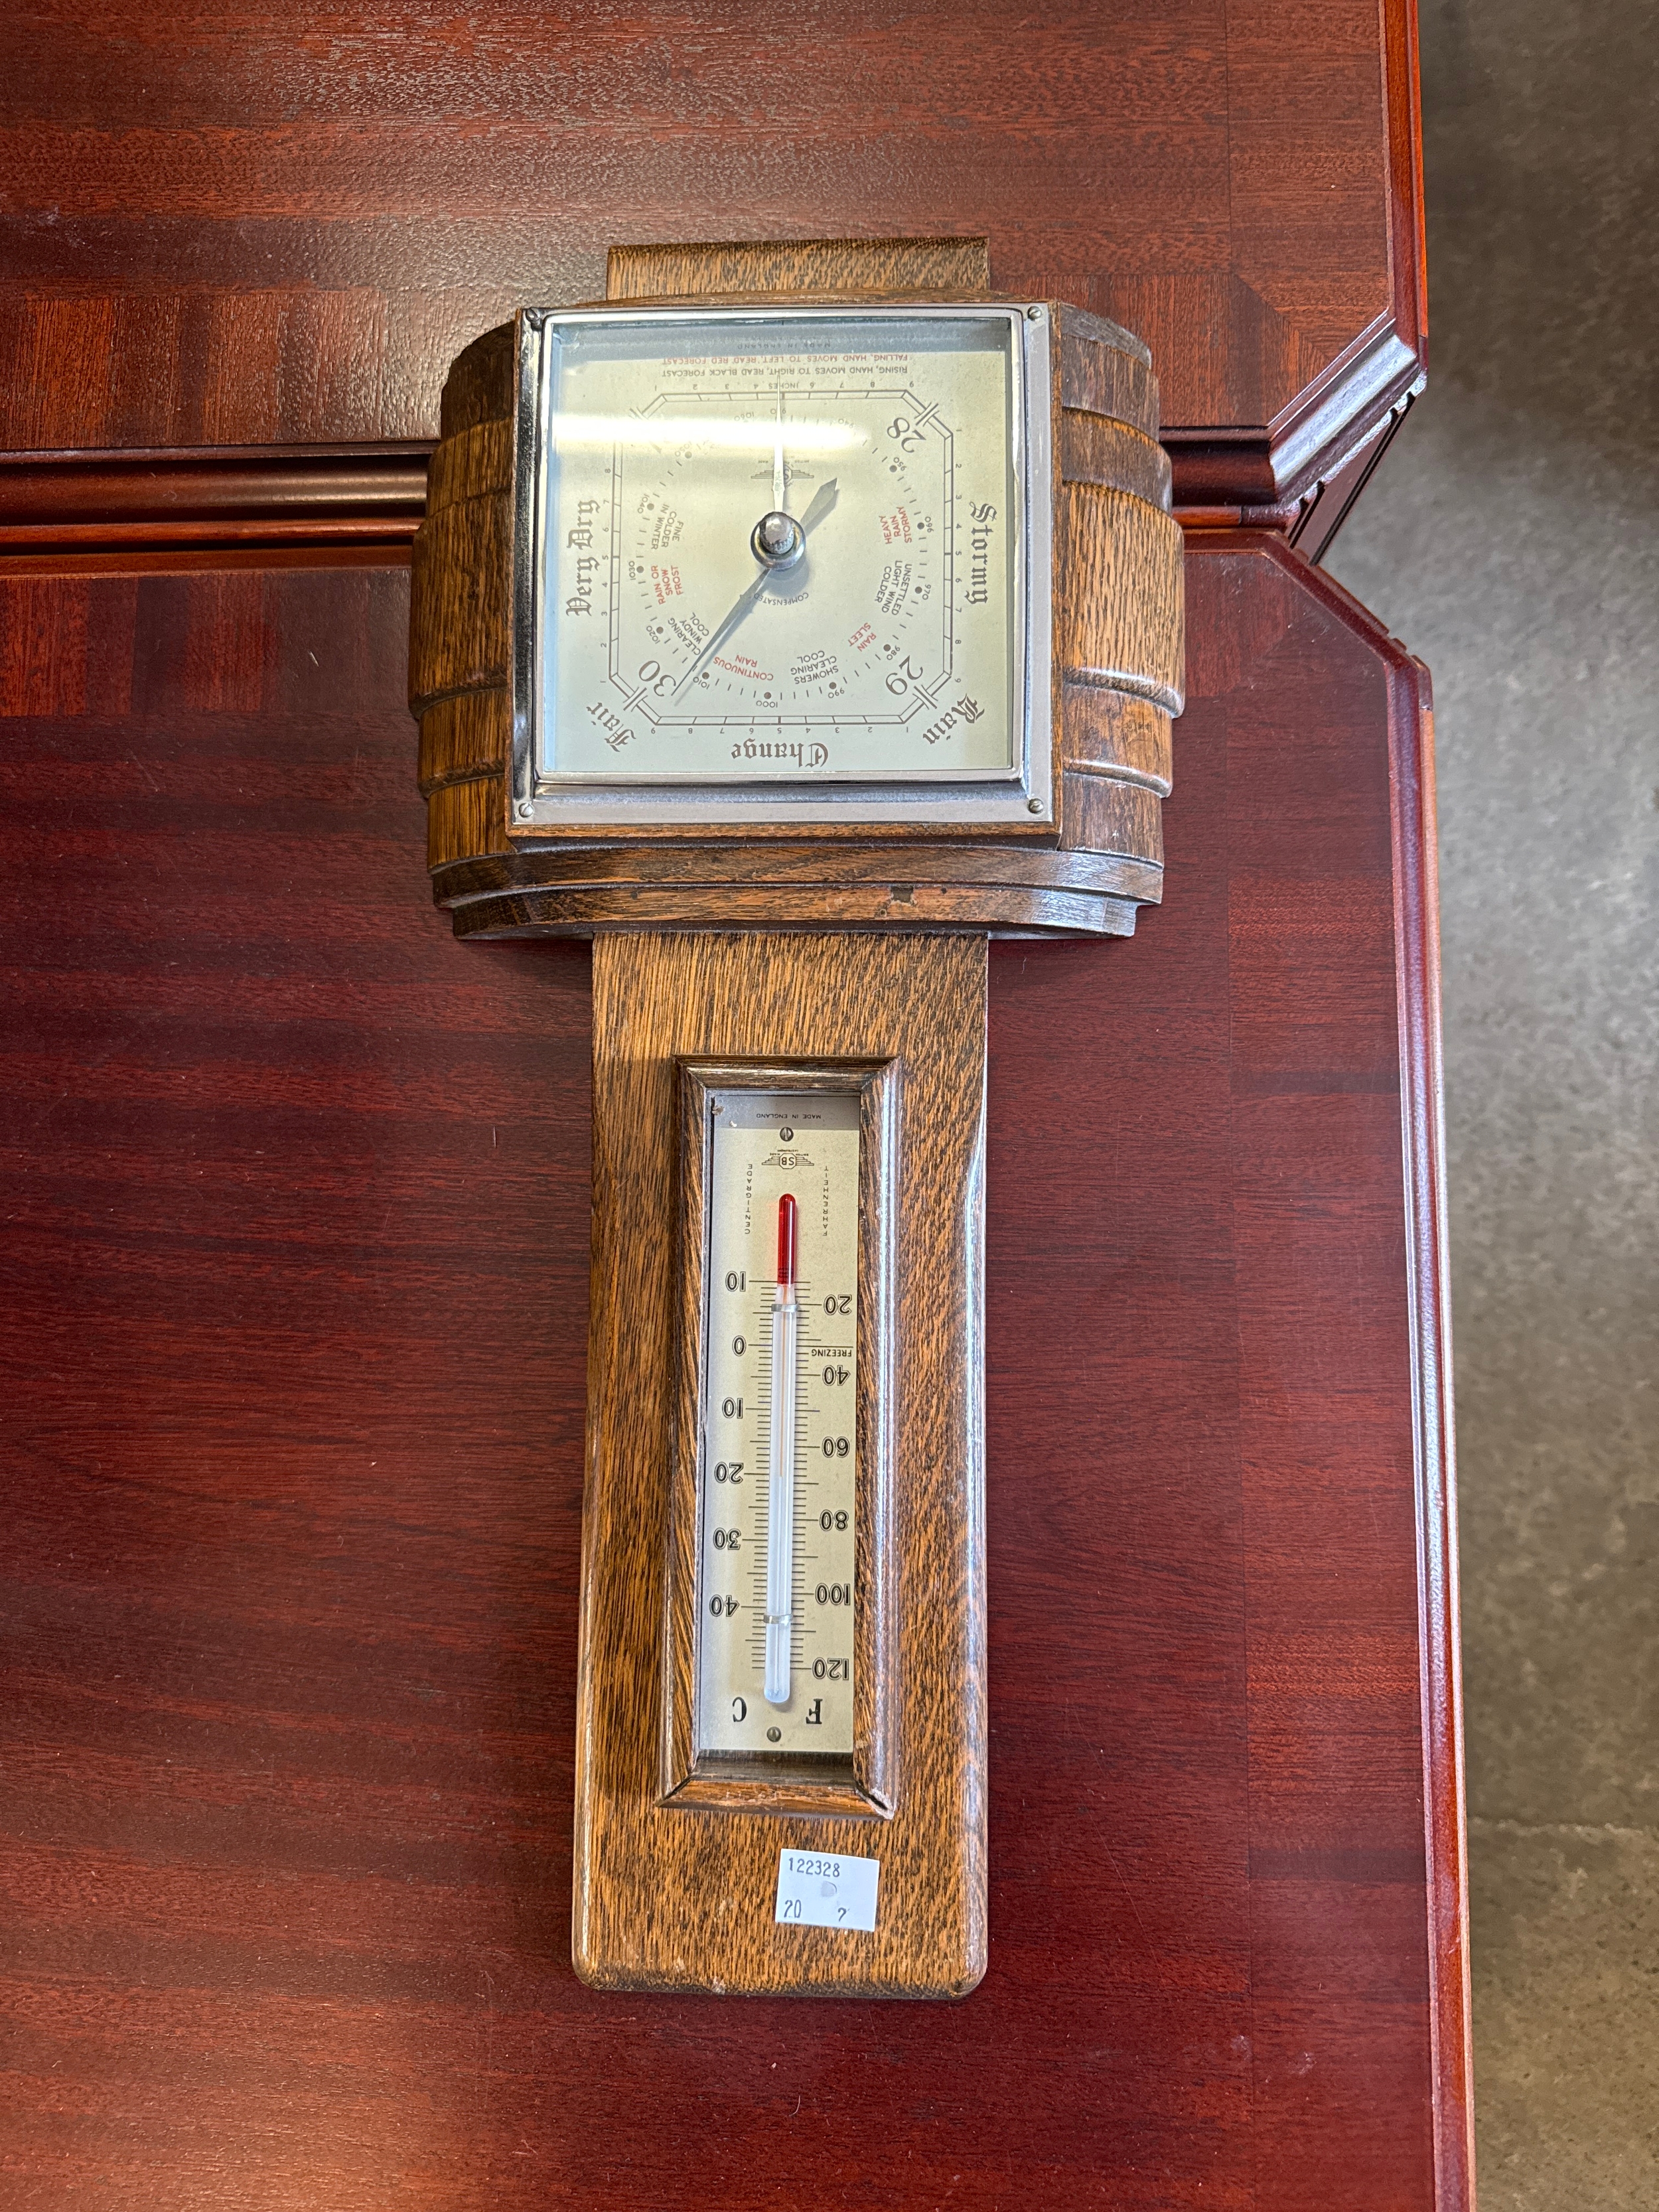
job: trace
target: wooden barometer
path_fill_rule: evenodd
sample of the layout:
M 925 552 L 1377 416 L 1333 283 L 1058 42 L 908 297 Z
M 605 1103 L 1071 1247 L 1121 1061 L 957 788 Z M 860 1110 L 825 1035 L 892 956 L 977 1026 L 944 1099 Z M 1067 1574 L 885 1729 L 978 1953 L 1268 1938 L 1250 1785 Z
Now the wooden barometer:
M 594 938 L 592 1291 L 579 1705 L 574 1955 L 585 1979 L 607 1988 L 939 1997 L 964 1995 L 984 1971 L 987 1938 L 981 1273 L 987 939 L 993 934 L 1124 937 L 1161 886 L 1159 817 L 1182 680 L 1182 556 L 1148 355 L 1127 332 L 1059 301 L 996 296 L 982 242 L 949 240 L 617 249 L 602 304 L 522 313 L 466 349 L 450 371 L 415 563 L 410 670 L 434 892 L 464 939 L 585 934 Z

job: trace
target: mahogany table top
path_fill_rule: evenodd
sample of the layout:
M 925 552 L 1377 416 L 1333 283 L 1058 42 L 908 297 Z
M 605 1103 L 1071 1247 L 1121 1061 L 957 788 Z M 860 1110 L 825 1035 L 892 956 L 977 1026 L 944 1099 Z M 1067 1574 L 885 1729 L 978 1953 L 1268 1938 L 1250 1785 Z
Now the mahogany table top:
M 1360 471 L 1423 373 L 1422 228 L 1410 0 L 1070 0 L 1018 20 L 994 2 L 460 11 L 420 0 L 337 15 L 89 0 L 12 23 L 0 167 L 0 876 L 5 1554 L 0 2173 L 18 2212 L 726 2205 L 1243 2207 L 1270 2212 L 1463 2212 L 1469 2132 L 1436 1092 L 1431 811 L 1422 672 L 1285 541 L 1297 501 Z M 1152 344 L 1188 544 L 1192 704 L 1179 726 L 1165 902 L 1127 943 L 993 948 L 987 1291 L 991 1666 L 991 1968 L 959 2007 L 617 1999 L 581 1987 L 568 1964 L 574 1697 L 588 1255 L 588 956 L 578 945 L 458 945 L 426 902 L 404 682 L 408 556 L 444 368 L 460 344 L 521 301 L 591 297 L 617 241 L 944 232 L 988 236 L 997 283 L 1116 315 Z
M 986 234 L 999 285 L 1067 298 L 1128 323 L 1154 350 L 1181 504 L 1293 500 L 1355 447 L 1420 379 L 1425 347 L 1413 17 L 1407 0 L 1064 0 L 1016 20 L 999 0 L 921 0 L 899 9 L 839 0 L 799 7 L 499 7 L 468 13 L 434 0 L 392 0 L 366 15 L 90 0 L 13 13 L 0 171 L 0 453 L 429 440 L 445 367 L 464 343 L 526 300 L 554 305 L 602 293 L 605 248 L 617 242 L 767 236 Z
M 1166 899 L 1128 942 L 993 949 L 987 1285 L 992 1746 L 990 1972 L 958 2007 L 623 1999 L 585 1990 L 568 1965 L 573 1717 L 587 1260 L 588 957 L 580 945 L 458 945 L 426 902 L 402 673 L 408 578 L 394 556 L 0 574 L 4 934 L 6 1681 L 0 1788 L 5 2189 L 19 2208 L 629 2206 L 1207 2205 L 1284 2212 L 1448 2212 L 1466 2203 L 1467 2116 L 1436 1172 L 1430 823 L 1419 672 L 1349 601 L 1266 532 L 1194 541 L 1191 705 L 1180 726 Z

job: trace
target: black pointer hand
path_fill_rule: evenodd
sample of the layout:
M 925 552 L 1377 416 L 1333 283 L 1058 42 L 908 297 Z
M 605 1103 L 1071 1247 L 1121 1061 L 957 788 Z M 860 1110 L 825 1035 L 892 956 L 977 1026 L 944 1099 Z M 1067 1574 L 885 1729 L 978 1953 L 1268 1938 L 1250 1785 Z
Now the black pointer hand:
M 788 573 L 775 566 L 764 566 L 753 583 L 740 596 L 674 690 L 675 698 L 701 672 L 779 573 Z M 837 498 L 837 482 L 832 478 L 819 487 L 799 524 L 803 538 L 830 512 Z

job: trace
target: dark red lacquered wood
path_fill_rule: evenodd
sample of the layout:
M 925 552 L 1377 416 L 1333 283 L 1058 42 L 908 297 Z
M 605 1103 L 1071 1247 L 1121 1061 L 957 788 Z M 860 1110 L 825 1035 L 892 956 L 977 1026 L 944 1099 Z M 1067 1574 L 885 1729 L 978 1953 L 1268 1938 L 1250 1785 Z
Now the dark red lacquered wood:
M 430 437 L 445 368 L 462 345 L 520 304 L 598 296 L 611 244 L 735 237 L 988 234 L 998 283 L 1116 315 L 1146 338 L 1159 365 L 1181 504 L 1272 505 L 1329 472 L 1421 371 L 1420 208 L 1410 0 L 1137 0 L 1112 9 L 1068 0 L 1017 19 L 995 0 L 929 0 L 895 11 L 826 0 L 806 18 L 777 8 L 495 8 L 484 17 L 416 0 L 301 26 L 261 10 L 89 0 L 81 8 L 12 11 L 0 222 L 0 450 L 228 445 Z
M 0 579 L 7 915 L 3 1052 L 7 1687 L 0 1778 L 5 2189 L 26 2212 L 277 2204 L 465 2206 L 1224 2206 L 1275 2212 L 1462 2212 L 1467 2120 L 1425 754 L 1415 669 L 1347 600 L 1263 538 L 1215 536 L 1189 562 L 1192 707 L 1179 729 L 1167 901 L 1122 945 L 1005 945 L 993 953 L 988 1296 L 992 1778 L 990 1972 L 959 2008 L 616 1999 L 582 1990 L 568 1966 L 572 1749 L 587 1274 L 587 958 L 579 945 L 459 946 L 427 902 L 402 683 L 407 577 L 398 568 L 290 567 Z
M 262 447 L 0 456 L 0 550 L 11 560 L 94 549 L 128 555 L 136 550 L 355 544 L 408 547 L 426 509 L 427 444 L 375 447 Z

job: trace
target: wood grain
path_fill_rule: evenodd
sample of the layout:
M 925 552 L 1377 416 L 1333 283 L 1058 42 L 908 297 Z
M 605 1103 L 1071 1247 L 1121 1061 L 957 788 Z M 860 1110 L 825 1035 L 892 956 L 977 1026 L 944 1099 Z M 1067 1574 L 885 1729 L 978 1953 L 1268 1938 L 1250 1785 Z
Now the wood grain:
M 1060 502 L 1058 562 L 1062 580 L 1056 591 L 1056 658 L 1062 677 L 1074 683 L 1143 696 L 1173 716 L 1181 713 L 1185 678 L 1182 538 L 1179 524 L 1143 498 L 1091 482 L 1066 483 Z
M 1084 772 L 1068 769 L 1065 775 L 1064 802 L 1069 829 L 1078 843 L 1103 856 L 1117 855 L 1148 868 L 1162 866 L 1164 850 L 1159 795 L 1143 785 L 1124 781 L 1104 771 Z
M 593 1253 L 576 1779 L 574 1958 L 582 1978 L 603 1988 L 904 1996 L 961 1996 L 979 1980 L 985 1964 L 983 1565 L 980 1237 L 983 1143 L 985 943 L 982 936 L 933 935 L 908 944 L 864 936 L 628 934 L 595 946 L 593 1012 Z M 893 1813 L 884 1823 L 661 1802 L 670 1480 L 677 1432 L 685 1450 L 678 1353 L 683 1313 L 672 1231 L 681 1126 L 677 1062 L 684 1059 L 885 1061 L 897 1094 L 893 1410 L 897 1615 L 892 1643 Z M 780 1850 L 805 1848 L 881 1858 L 880 1912 L 873 1936 L 780 1925 L 772 1918 Z
M 516 322 L 510 319 L 477 336 L 449 365 L 441 380 L 439 441 L 441 444 L 484 425 L 507 420 L 512 410 L 515 353 Z
M 869 293 L 953 293 L 969 295 L 988 292 L 991 282 L 988 249 L 983 238 L 871 239 L 867 238 L 747 240 L 715 244 L 611 246 L 607 257 L 605 298 L 616 301 L 711 295 L 765 293 L 854 295 Z
M 1152 435 L 1066 405 L 1061 412 L 1060 476 L 1067 482 L 1112 487 L 1167 512 L 1171 504 L 1171 479 L 1168 459 Z
M 589 953 L 579 944 L 455 945 L 423 898 L 403 684 L 408 578 L 395 567 L 0 575 L 0 696 L 7 752 L 0 1074 L 8 1522 L 0 1796 L 6 2187 L 27 2212 L 222 2212 L 325 2201 L 337 2212 L 527 2212 L 550 2204 L 684 2212 L 688 2142 L 708 2203 L 744 2205 L 763 2158 L 781 2202 L 888 2212 L 1044 2202 L 1313 2212 L 1462 2212 L 1468 2201 L 1444 1261 L 1439 1225 L 1425 692 L 1408 656 L 1296 557 L 1251 533 L 1206 537 L 1188 556 L 1188 706 L 1165 827 L 1170 896 L 1128 945 L 1012 944 L 991 948 L 986 1273 L 990 1966 L 963 2006 L 603 1996 L 569 1967 L 574 1688 L 589 1259 Z
M 1125 783 L 1139 784 L 1166 799 L 1173 788 L 1171 717 L 1150 701 L 1095 684 L 1068 685 L 1064 703 L 1065 749 L 1061 767 L 1071 771 L 1108 773 Z
M 1160 429 L 1161 394 L 1149 346 L 1137 333 L 1129 345 L 1116 342 L 1124 328 L 1073 308 L 1062 315 L 1059 365 L 1060 397 L 1062 408 L 1117 423 L 1150 437 L 1157 437 Z
M 0 447 L 19 451 L 429 439 L 445 367 L 467 339 L 527 303 L 564 304 L 599 294 L 615 240 L 918 234 L 964 228 L 986 238 L 1003 284 L 1113 315 L 1146 338 L 1166 373 L 1165 402 L 1182 503 L 1292 499 L 1357 445 L 1420 371 L 1424 325 L 1413 19 L 1408 0 L 1263 1 L 1244 12 L 1207 0 L 1116 11 L 1105 37 L 1092 0 L 1068 0 L 1018 19 L 992 0 L 927 0 L 896 15 L 830 0 L 810 17 L 694 1 L 668 18 L 506 7 L 483 27 L 415 0 L 301 38 L 278 17 L 94 0 L 70 13 L 36 9 L 11 27 L 0 324 Z
M 428 870 L 443 865 L 459 850 L 477 857 L 481 866 L 487 866 L 493 857 L 508 854 L 509 847 L 501 780 L 495 775 L 459 776 L 433 789 L 428 805 L 427 863 Z
M 492 489 L 431 507 L 413 543 L 413 593 L 408 679 L 411 706 L 417 713 L 459 692 L 493 690 L 505 694 L 510 657 L 510 562 L 513 515 L 509 491 Z M 434 467 L 441 465 L 446 448 L 439 447 Z M 446 480 L 463 473 L 442 468 Z M 467 433 L 470 446 L 482 434 Z
M 256 447 L 18 456 L 0 453 L 0 550 L 9 558 L 94 548 L 133 550 L 196 546 L 402 546 L 410 542 L 424 511 L 428 445 L 421 441 L 367 450 L 351 447 Z
M 511 736 L 510 701 L 504 689 L 494 689 L 459 693 L 434 702 L 423 714 L 420 726 L 419 787 L 428 799 L 442 785 L 482 780 L 490 782 L 499 808 L 501 802 L 501 778 L 509 754 Z M 447 862 L 474 848 L 463 838 L 434 841 L 443 844 L 442 860 Z
M 1057 872 L 1052 853 L 1036 846 L 1010 855 L 992 846 L 907 844 L 900 855 L 842 840 L 826 855 L 816 834 L 797 831 L 791 840 L 769 842 L 763 861 L 765 880 L 759 888 L 786 890 L 799 884 L 807 897 L 827 883 L 857 889 L 885 883 L 901 901 L 905 889 L 934 881 L 979 882 L 991 896 L 1010 881 L 1036 888 L 1056 888 Z M 613 847 L 581 848 L 573 842 L 521 859 L 518 872 L 525 887 L 634 883 L 668 887 L 690 880 L 712 888 L 755 886 L 761 872 L 753 855 L 734 842 L 699 849 L 694 859 L 674 847 L 653 848 L 636 853 Z M 1110 891 L 1121 874 L 1108 855 L 1066 855 L 1066 880 L 1093 891 Z M 495 890 L 495 871 L 487 864 L 470 872 L 455 868 L 453 901 L 463 934 L 466 927 L 463 909 L 470 903 L 483 903 Z M 903 866 L 906 881 L 892 884 L 896 864 Z
M 801 890 L 766 883 L 702 884 L 680 874 L 659 883 L 590 882 L 568 887 L 499 894 L 458 909 L 456 934 L 481 941 L 549 935 L 590 936 L 642 928 L 666 930 L 695 927 L 755 930 L 884 929 L 902 933 L 970 929 L 989 935 L 1127 937 L 1134 933 L 1138 889 L 1154 873 L 1142 860 L 1097 855 L 1100 871 L 1123 882 L 1126 891 L 976 883 L 970 880 L 810 883 Z

